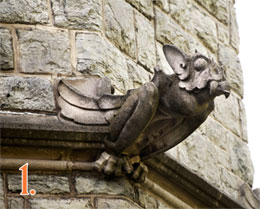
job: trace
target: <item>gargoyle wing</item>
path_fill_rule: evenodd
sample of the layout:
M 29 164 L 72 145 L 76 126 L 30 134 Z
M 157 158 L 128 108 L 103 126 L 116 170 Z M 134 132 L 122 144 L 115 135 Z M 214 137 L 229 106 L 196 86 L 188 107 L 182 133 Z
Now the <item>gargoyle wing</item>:
M 213 109 L 213 105 L 209 107 L 208 111 L 206 111 L 202 114 L 196 116 L 185 118 L 181 118 L 173 120 L 167 120 L 164 122 L 168 125 L 164 127 L 160 130 L 158 130 L 158 136 L 154 137 L 151 138 L 153 139 L 148 139 L 152 136 L 146 136 L 146 140 L 144 137 L 144 140 L 149 141 L 149 143 L 142 147 L 142 144 L 141 146 L 140 155 L 142 159 L 146 159 L 154 156 L 164 152 L 175 146 L 181 142 L 185 139 L 199 127 L 206 119 L 209 114 L 212 110 Z M 164 120 L 159 123 L 163 124 Z
M 115 95 L 111 95 L 111 85 L 110 80 L 106 78 L 101 78 L 99 79 L 95 78 L 71 80 L 61 80 L 58 85 L 57 90 L 58 88 L 57 104 L 60 110 L 58 115 L 62 118 L 73 121 L 80 124 L 87 125 L 109 125 L 109 120 L 117 111 L 121 107 L 125 100 L 127 96 Z

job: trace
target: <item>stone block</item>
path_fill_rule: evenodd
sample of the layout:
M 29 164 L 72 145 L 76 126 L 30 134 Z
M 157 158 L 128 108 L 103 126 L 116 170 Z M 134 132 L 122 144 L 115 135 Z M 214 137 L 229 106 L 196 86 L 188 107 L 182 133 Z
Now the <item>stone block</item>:
M 230 131 L 227 129 L 217 121 L 212 118 L 213 117 L 208 117 L 206 121 L 199 127 L 199 130 L 202 134 L 203 135 L 210 139 L 212 142 L 220 148 L 226 151 L 228 151 L 228 149 L 227 144 L 229 143 Z
M 38 195 L 39 193 L 46 194 L 58 194 L 69 193 L 70 191 L 69 186 L 69 182 L 68 177 L 59 176 L 47 175 L 34 175 L 30 174 L 28 177 L 28 188 L 31 189 L 35 189 Z M 21 190 L 21 176 L 19 175 L 10 175 L 12 174 L 8 175 L 8 189 L 12 192 L 20 192 Z
M 24 202 L 23 198 L 21 198 L 9 197 L 8 200 L 8 209 L 20 209 L 24 208 Z
M 126 61 L 125 57 L 123 55 L 117 48 L 97 34 L 91 33 L 77 33 L 76 35 L 77 59 L 77 70 L 84 74 L 97 76 L 102 77 L 106 76 L 111 79 L 112 84 L 120 91 L 123 93 L 131 87 L 131 84 L 129 80 Z
M 248 141 L 247 125 L 246 109 L 245 108 L 243 101 L 240 100 L 239 102 L 240 108 L 240 114 L 241 130 L 241 136 L 243 140 L 247 143 Z
M 177 21 L 180 24 L 188 31 L 189 31 L 198 37 L 206 47 L 207 47 L 214 53 L 216 53 L 218 49 L 217 42 L 217 36 L 216 23 L 207 15 L 200 10 L 193 4 L 188 0 L 171 0 L 169 1 L 170 5 L 170 11 L 171 17 Z
M 138 188 L 138 193 L 140 204 L 143 208 L 148 209 L 157 209 L 158 207 L 158 202 L 151 194 L 144 190 L 140 188 Z
M 18 44 L 20 56 L 19 65 L 21 72 L 26 73 L 40 73 L 65 74 L 71 74 L 70 53 L 70 45 L 69 36 L 67 32 L 61 31 L 57 31 L 33 30 L 18 30 Z
M 92 206 L 89 198 L 78 198 L 60 199 L 62 198 L 55 199 L 39 198 L 29 199 L 30 207 L 33 209 L 86 209 L 93 208 Z
M 37 78 L 13 76 L 14 77 L 0 77 L 0 90 L 1 88 L 0 97 L 0 110 L 25 110 L 29 111 L 31 110 L 35 111 L 36 110 L 40 111 L 55 112 L 55 104 L 52 86 L 50 80 L 42 78 Z
M 140 209 L 142 208 L 133 203 L 123 199 L 110 199 L 98 198 L 97 201 L 97 209 Z
M 134 199 L 135 194 L 133 186 L 124 178 L 121 178 L 117 177 L 109 180 L 101 177 L 89 176 L 91 175 L 87 176 L 84 176 L 76 177 L 76 181 L 75 185 L 76 189 L 79 194 L 99 194 L 120 195 L 124 195 L 129 198 Z
M 153 0 L 125 0 L 134 6 L 136 8 L 142 13 L 148 17 L 148 18 L 152 18 L 154 16 L 153 11 Z
M 186 32 L 171 18 L 156 8 L 155 10 L 156 20 L 156 38 L 160 43 L 165 44 L 173 44 L 185 52 L 189 54 L 194 54 L 195 50 L 199 51 L 198 52 L 207 56 L 209 54 L 208 53 L 204 46 L 197 41 L 190 35 Z M 158 53 L 160 57 L 164 57 L 160 48 L 160 50 L 157 50 L 157 54 Z
M 229 6 L 231 7 L 231 16 L 230 25 L 231 35 L 230 33 L 231 44 L 236 50 L 238 53 L 239 49 L 240 40 L 239 33 L 239 29 L 236 17 L 236 11 L 233 5 Z
M 213 113 L 214 117 L 222 124 L 227 128 L 234 132 L 235 133 L 239 136 L 241 135 L 240 120 L 240 112 L 238 100 L 232 93 L 228 99 L 227 99 L 223 96 L 222 96 L 215 98 L 215 107 Z
M 104 17 L 105 29 L 107 37 L 119 48 L 133 58 L 136 58 L 136 45 L 135 36 L 134 17 L 133 8 L 127 3 L 123 1 L 113 0 L 105 0 L 104 7 Z
M 243 183 L 243 181 L 238 177 L 231 172 L 226 169 L 222 167 L 220 167 L 220 171 L 221 187 L 222 191 L 223 191 L 229 196 L 235 199 L 238 199 L 239 195 L 239 189 Z
M 225 45 L 229 45 L 230 37 L 230 35 L 229 28 L 221 25 L 222 24 L 218 24 L 217 27 L 218 36 L 218 40 Z
M 177 146 L 178 148 L 180 162 L 181 162 L 202 177 L 210 182 L 214 185 L 219 186 L 220 182 L 220 178 L 218 166 L 218 154 L 215 145 L 209 140 L 204 137 L 197 131 L 196 131 L 188 138 L 183 142 Z
M 233 173 L 238 176 L 245 182 L 251 185 L 253 184 L 254 169 L 247 144 L 244 142 L 239 138 L 235 136 L 233 136 L 230 141 L 229 144 L 229 151 L 231 162 L 231 168 Z
M 243 97 L 243 77 L 241 65 L 238 57 L 234 50 L 228 47 L 220 46 L 219 53 L 219 62 L 221 62 L 222 63 L 225 70 L 225 74 L 228 81 L 229 81 L 231 86 L 233 90 L 241 96 Z
M 39 0 L 40 1 L 22 0 L 2 0 L 4 1 L 0 1 L 0 22 L 5 23 L 26 23 L 33 24 L 37 23 L 44 24 L 48 23 L 48 10 L 47 1 Z
M 194 0 L 197 2 L 202 6 L 208 10 L 209 12 L 223 23 L 227 25 L 228 23 L 229 16 L 228 11 L 228 0 Z
M 13 59 L 14 59 L 12 43 L 12 37 L 10 29 L 0 28 L 0 71 L 3 70 L 9 70 L 14 68 L 14 64 Z M 0 9 L 1 11 L 1 7 Z
M 147 71 L 143 68 L 131 60 L 127 60 L 128 74 L 129 79 L 132 81 L 133 85 L 132 87 L 134 88 L 138 88 L 139 87 L 145 83 L 149 82 L 151 80 L 152 74 Z
M 154 33 L 154 28 L 150 22 L 144 16 L 137 12 L 135 12 L 136 28 L 137 45 L 138 51 L 138 61 L 143 65 L 151 70 L 155 67 L 156 61 L 155 46 Z
M 102 24 L 102 5 L 101 0 L 69 0 L 71 1 L 62 0 L 56 1 L 58 0 L 52 0 L 52 7 L 54 18 L 54 25 L 68 28 L 67 27 L 75 29 L 101 30 Z
M 167 13 L 169 13 L 170 9 L 169 7 L 169 3 L 168 0 L 155 0 L 154 3 L 161 9 Z

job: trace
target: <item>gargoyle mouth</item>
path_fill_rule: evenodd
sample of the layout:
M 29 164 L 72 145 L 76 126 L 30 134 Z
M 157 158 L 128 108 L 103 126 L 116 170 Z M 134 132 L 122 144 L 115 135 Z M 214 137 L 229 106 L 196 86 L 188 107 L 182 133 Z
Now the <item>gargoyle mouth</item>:
M 226 81 L 219 81 L 221 82 L 215 81 L 211 81 L 210 84 L 210 95 L 214 96 L 218 96 L 224 94 L 226 98 L 228 98 L 230 94 L 230 86 L 228 82 Z

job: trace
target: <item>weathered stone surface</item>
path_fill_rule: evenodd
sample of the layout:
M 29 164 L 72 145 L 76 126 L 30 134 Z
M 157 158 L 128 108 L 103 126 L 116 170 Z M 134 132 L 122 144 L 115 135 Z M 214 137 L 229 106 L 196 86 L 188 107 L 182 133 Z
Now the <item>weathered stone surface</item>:
M 171 207 L 170 207 L 161 201 L 158 201 L 158 209 L 171 209 Z
M 230 131 L 222 126 L 222 125 L 211 117 L 208 117 L 206 121 L 199 127 L 199 130 L 202 134 L 203 135 L 210 139 L 212 142 L 220 148 L 226 151 L 228 151 L 228 147 L 227 144 L 229 143 Z
M 58 199 L 54 199 L 34 198 L 36 199 L 31 199 L 29 200 L 31 208 L 34 209 L 84 209 L 93 208 L 92 206 L 89 198 L 82 198 Z
M 153 1 L 151 0 L 125 0 L 130 3 L 135 7 L 142 13 L 148 17 L 150 18 L 154 16 L 153 13 Z
M 220 24 L 217 25 L 218 33 L 218 40 L 225 45 L 229 45 L 229 39 L 230 41 L 229 32 L 229 28 L 227 27 L 225 27 Z
M 127 209 L 141 209 L 141 207 L 139 207 L 135 204 L 126 200 L 122 199 L 108 199 L 98 198 L 97 203 L 97 209 L 120 209 L 118 208 Z
M 160 201 L 158 201 L 153 197 L 146 191 L 140 188 L 138 188 L 139 199 L 140 203 L 141 206 L 147 209 L 157 209 L 158 207 L 158 202 Z
M 56 1 L 57 0 L 52 0 L 52 6 L 54 18 L 54 24 L 57 26 L 67 27 L 77 29 L 81 29 L 100 30 L 102 26 L 102 11 L 101 0 L 87 0 L 89 1 L 81 0 L 72 0 L 68 1 L 64 0 Z
M 70 192 L 69 185 L 69 181 L 67 177 L 60 176 L 46 175 L 34 175 L 30 174 L 28 178 L 28 188 L 32 190 L 32 188 L 36 190 L 37 194 L 39 193 L 48 194 L 46 193 L 55 194 L 68 193 Z M 19 175 L 8 175 L 8 189 L 13 192 L 20 192 L 21 190 L 21 176 Z
M 134 189 L 132 186 L 126 179 L 122 178 L 116 178 L 110 179 L 108 180 L 100 177 L 90 176 L 79 176 L 81 177 L 76 177 L 76 182 L 75 186 L 78 193 L 81 194 L 85 194 L 94 193 L 103 194 L 120 195 L 124 195 L 128 197 L 133 199 L 134 197 Z
M 190 137 L 180 144 L 178 146 L 179 155 L 180 161 L 181 162 L 210 182 L 214 185 L 219 186 L 220 182 L 220 178 L 218 166 L 218 154 L 215 145 L 210 141 L 197 132 L 194 132 Z
M 11 110 L 11 109 L 28 110 L 35 110 L 53 112 L 55 111 L 55 104 L 52 86 L 50 81 L 48 79 L 38 78 L 22 77 L 15 76 L 11 77 L 0 77 L 0 90 L 1 88 L 0 97 L 0 109 Z
M 206 47 L 207 47 L 214 53 L 216 53 L 218 49 L 217 44 L 217 34 L 216 25 L 215 23 L 210 17 L 203 13 L 197 8 L 188 0 L 171 0 L 169 1 L 170 5 L 170 11 L 171 17 L 181 24 L 184 28 L 190 31 L 200 39 Z
M 170 10 L 168 0 L 155 0 L 154 3 L 163 10 L 168 13 Z
M 243 102 L 244 101 L 239 101 L 240 109 L 240 113 L 241 129 L 241 136 L 243 140 L 247 143 L 248 141 L 247 124 L 246 110 Z
M 232 49 L 227 47 L 221 46 L 219 52 L 219 60 L 223 65 L 225 69 L 225 72 L 227 80 L 229 81 L 232 88 L 235 91 L 241 96 L 243 97 L 243 76 L 240 62 L 238 57 L 236 53 Z
M 219 121 L 226 127 L 231 130 L 235 133 L 240 136 L 241 135 L 240 124 L 240 119 L 239 115 L 240 115 L 239 111 L 239 106 L 237 98 L 236 98 L 232 93 L 228 99 L 227 99 L 223 96 L 215 98 L 215 108 L 213 112 L 214 117 Z
M 4 1 L 0 1 L 0 22 L 11 23 L 28 23 L 32 24 L 39 23 L 48 23 L 48 14 L 47 1 L 41 1 L 43 0 L 38 1 L 22 0 L 8 0 L 2 0 Z
M 4 192 L 2 180 L 2 175 L 0 175 L 0 208 L 5 208 L 4 197 Z
M 123 93 L 131 87 L 129 79 L 127 70 L 127 66 L 125 58 L 119 50 L 110 43 L 106 41 L 97 34 L 91 34 L 77 33 L 76 38 L 76 44 L 78 57 L 77 62 L 77 70 L 82 73 L 90 75 L 94 75 L 102 77 L 106 76 L 110 78 L 113 85 L 119 90 Z
M 0 71 L 3 70 L 8 70 L 13 69 L 14 66 L 13 61 L 13 55 L 12 38 L 10 30 L 4 28 L 0 28 Z M 1 7 L 0 9 L 1 11 Z
M 9 197 L 8 200 L 8 209 L 20 209 L 24 208 L 24 202 L 23 198 L 21 198 Z
M 65 74 L 71 74 L 70 57 L 70 45 L 69 36 L 67 32 L 59 31 L 53 31 L 53 32 L 41 30 L 18 30 L 18 40 L 20 56 L 19 63 L 20 68 L 21 72 L 26 73 L 42 73 Z
M 208 55 L 207 50 L 190 35 L 188 34 L 177 24 L 167 15 L 163 13 L 158 9 L 155 9 L 156 19 L 156 39 L 163 44 L 170 44 L 174 43 L 174 45 L 181 49 L 185 52 L 189 54 L 193 54 L 196 50 L 202 54 L 206 55 L 207 56 Z M 162 56 L 162 52 L 158 51 L 159 56 L 163 57 Z
M 135 13 L 136 25 L 137 47 L 138 49 L 138 61 L 143 65 L 152 70 L 155 65 L 156 61 L 155 49 L 154 34 L 154 29 L 150 22 L 143 16 L 137 12 Z
M 228 24 L 228 0 L 195 0 L 196 1 L 202 6 L 206 8 L 209 12 L 222 22 L 225 24 Z
M 133 58 L 137 57 L 136 56 L 136 50 L 135 33 L 133 8 L 127 3 L 123 1 L 113 0 L 105 0 L 104 7 L 104 18 L 106 34 L 109 39 L 119 48 L 123 51 L 125 52 Z
M 231 161 L 231 168 L 233 173 L 241 178 L 242 180 L 251 185 L 253 184 L 253 179 L 254 171 L 252 162 L 250 157 L 250 153 L 247 144 L 245 143 L 239 138 L 235 136 L 233 136 L 232 139 L 229 144 L 229 150 Z
M 239 29 L 236 17 L 236 11 L 234 7 L 232 5 L 231 8 L 231 15 L 230 26 L 231 32 L 230 36 L 231 40 L 231 44 L 236 50 L 238 53 L 239 49 L 240 40 L 239 33 Z
M 227 170 L 227 169 L 220 167 L 220 173 L 221 185 L 221 189 L 230 196 L 234 198 L 235 199 L 237 199 L 239 194 L 239 189 L 243 183 L 243 181 L 238 177 L 232 173 Z
M 131 60 L 127 60 L 128 74 L 129 79 L 132 81 L 133 85 L 132 87 L 134 88 L 138 88 L 139 87 L 143 84 L 150 81 L 152 76 L 152 74 L 147 71 L 137 64 Z

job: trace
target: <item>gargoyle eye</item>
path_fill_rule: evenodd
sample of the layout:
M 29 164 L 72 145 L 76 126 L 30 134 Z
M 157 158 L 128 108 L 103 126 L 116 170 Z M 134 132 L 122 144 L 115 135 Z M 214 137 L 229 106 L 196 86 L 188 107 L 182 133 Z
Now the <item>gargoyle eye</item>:
M 207 60 L 203 58 L 199 58 L 195 60 L 193 64 L 195 69 L 195 70 L 200 71 L 201 71 L 207 68 L 208 64 Z

